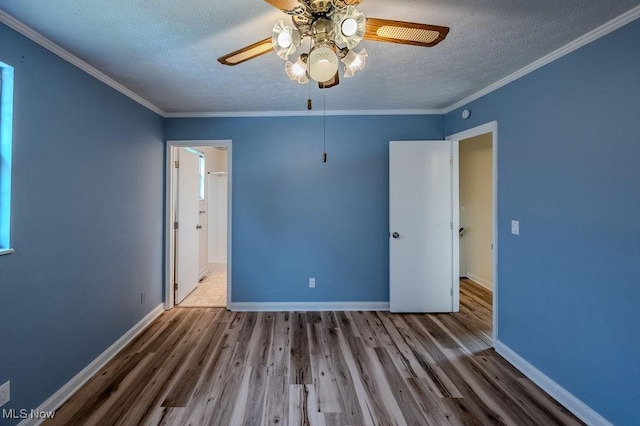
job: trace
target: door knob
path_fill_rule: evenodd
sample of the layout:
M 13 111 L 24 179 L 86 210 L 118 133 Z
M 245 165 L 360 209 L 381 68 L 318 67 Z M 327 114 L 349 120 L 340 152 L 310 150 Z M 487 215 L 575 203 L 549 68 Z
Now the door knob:
M 197 230 L 202 229 L 202 225 L 196 225 L 196 229 L 199 229 Z
M 394 239 L 398 239 L 400 235 L 399 234 L 398 232 L 394 232 L 392 235 L 392 236 Z

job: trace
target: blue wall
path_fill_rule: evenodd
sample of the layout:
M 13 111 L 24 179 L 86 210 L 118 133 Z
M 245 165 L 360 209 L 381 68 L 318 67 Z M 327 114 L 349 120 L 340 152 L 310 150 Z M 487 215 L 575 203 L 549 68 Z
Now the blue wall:
M 464 107 L 472 110 L 472 118 L 462 121 L 459 109 L 446 116 L 446 135 L 494 120 L 498 120 L 498 233 L 499 339 L 563 387 L 615 424 L 640 424 L 640 365 L 640 311 L 637 303 L 640 298 L 638 267 L 640 262 L 640 38 L 639 20 Z M 510 235 L 511 219 L 520 220 L 520 236 Z
M 15 67 L 15 83 L 13 165 L 12 245 L 16 253 L 0 257 L 0 384 L 11 379 L 11 402 L 2 408 L 29 409 L 37 407 L 160 303 L 162 298 L 163 190 L 164 148 L 161 118 L 66 62 L 0 24 L 0 60 Z M 140 304 L 141 291 L 147 291 L 146 304 Z
M 391 139 L 443 139 L 443 116 L 367 116 L 363 117 L 327 116 L 326 121 L 326 139 L 328 162 L 322 164 L 323 142 L 323 117 L 172 119 L 166 120 L 166 140 L 229 139 L 233 140 L 233 243 L 232 250 L 233 302 L 370 301 L 388 301 L 389 293 L 388 268 L 388 144 Z M 308 277 L 316 277 L 316 289 L 308 289 Z

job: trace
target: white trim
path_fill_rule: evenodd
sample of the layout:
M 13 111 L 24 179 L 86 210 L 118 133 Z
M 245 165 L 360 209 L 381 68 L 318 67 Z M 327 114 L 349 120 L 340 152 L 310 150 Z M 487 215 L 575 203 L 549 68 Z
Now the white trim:
M 452 296 L 451 300 L 452 306 L 452 312 L 459 312 L 460 308 L 459 298 L 460 288 L 460 282 L 459 278 L 460 272 L 460 248 L 459 229 L 460 225 L 459 208 L 460 185 L 459 180 L 459 140 L 449 140 L 451 148 L 451 169 L 452 177 L 451 182 L 452 198 L 451 213 L 452 211 L 451 224 L 452 254 Z
M 483 279 L 476 275 L 469 272 L 467 272 L 466 275 L 467 278 L 473 281 L 477 284 L 481 286 L 490 291 L 493 291 L 493 283 L 490 281 Z
M 598 413 L 535 367 L 514 351 L 502 342 L 498 340 L 494 342 L 495 351 L 519 370 L 533 382 L 541 388 L 553 398 L 570 411 L 577 417 L 588 425 L 592 425 L 611 426 L 612 424 Z
M 166 142 L 165 187 L 165 215 L 166 221 L 165 226 L 166 236 L 164 245 L 165 259 L 165 280 L 164 285 L 165 293 L 164 308 L 168 310 L 174 308 L 173 274 L 174 264 L 173 260 L 174 234 L 173 230 L 174 202 L 172 196 L 174 188 L 174 170 L 173 163 L 175 159 L 174 148 L 181 147 L 207 146 L 205 147 L 222 146 L 227 147 L 227 259 L 226 263 L 227 273 L 227 305 L 231 303 L 232 291 L 232 189 L 232 140 L 170 140 Z
M 8 255 L 9 254 L 14 253 L 14 249 L 10 248 L 6 249 L 0 249 L 0 256 L 4 255 Z
M 600 26 L 560 48 L 548 54 L 515 72 L 503 78 L 481 90 L 461 100 L 442 110 L 444 114 L 466 105 L 544 66 L 616 30 L 640 17 L 640 6 L 638 6 Z
M 162 116 L 165 116 L 165 112 L 147 100 L 138 95 L 118 82 L 76 56 L 4 11 L 0 9 L 0 22 L 4 24 L 58 56 L 102 82 L 150 110 Z
M 498 277 L 497 273 L 498 267 L 498 126 L 497 121 L 493 121 L 446 137 L 447 140 L 462 140 L 488 133 L 492 133 L 492 174 L 493 182 L 492 186 L 493 196 L 492 216 L 493 220 L 493 231 L 492 235 L 493 251 L 492 259 L 493 261 L 492 269 L 494 282 L 492 292 L 493 296 L 492 301 L 492 340 L 497 342 L 499 325 L 498 320 Z M 459 292 L 454 292 L 454 298 L 459 298 Z
M 241 117 L 267 117 L 312 116 L 323 115 L 322 111 L 264 111 L 210 112 L 166 112 L 87 63 L 4 11 L 0 9 L 0 22 L 4 24 L 48 50 L 79 68 L 143 106 L 165 118 Z M 326 111 L 325 115 L 347 116 L 352 115 L 441 115 L 446 114 L 486 95 L 568 54 L 616 30 L 640 17 L 640 5 L 630 10 L 571 42 L 477 92 L 443 109 L 368 110 L 346 110 Z
M 233 150 L 232 141 L 228 140 L 227 147 L 227 250 L 226 269 L 227 291 L 227 306 L 232 302 L 232 282 L 233 284 L 232 275 L 232 224 L 232 201 L 233 187 L 232 189 L 233 177 L 232 173 L 233 167 Z
M 247 312 L 265 312 L 300 311 L 389 311 L 389 302 L 263 302 L 238 302 L 229 304 L 228 309 L 232 311 Z
M 186 112 L 164 113 L 164 118 L 201 118 L 224 117 L 282 117 L 305 116 L 367 116 L 390 115 L 440 115 L 444 114 L 444 110 L 440 109 L 404 109 L 400 110 L 327 110 L 324 114 L 322 110 L 278 111 L 258 111 L 214 112 Z
M 123 349 L 159 316 L 164 310 L 163 305 L 159 304 L 115 342 L 88 365 L 39 406 L 36 410 L 39 412 L 43 411 L 47 412 L 56 410 L 86 383 L 90 379 L 95 375 L 115 356 Z M 19 426 L 34 425 L 40 425 L 45 419 L 26 419 L 19 423 Z

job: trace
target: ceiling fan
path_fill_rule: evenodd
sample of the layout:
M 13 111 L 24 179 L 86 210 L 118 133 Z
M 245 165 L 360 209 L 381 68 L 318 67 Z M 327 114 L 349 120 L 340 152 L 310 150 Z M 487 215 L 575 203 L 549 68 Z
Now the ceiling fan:
M 301 84 L 307 84 L 310 78 L 318 82 L 320 88 L 329 88 L 339 84 L 339 61 L 344 64 L 344 78 L 350 77 L 363 68 L 368 54 L 364 48 L 358 53 L 353 50 L 362 39 L 380 42 L 386 42 L 427 47 L 432 47 L 444 40 L 449 31 L 448 27 L 375 18 L 366 18 L 356 7 L 363 0 L 264 0 L 292 17 L 293 26 L 286 25 L 281 19 L 273 28 L 272 36 L 218 58 L 219 62 L 225 65 L 234 66 L 274 50 L 285 61 L 285 70 L 289 78 Z M 302 53 L 294 63 L 287 59 L 301 46 L 303 39 L 310 38 L 309 51 Z

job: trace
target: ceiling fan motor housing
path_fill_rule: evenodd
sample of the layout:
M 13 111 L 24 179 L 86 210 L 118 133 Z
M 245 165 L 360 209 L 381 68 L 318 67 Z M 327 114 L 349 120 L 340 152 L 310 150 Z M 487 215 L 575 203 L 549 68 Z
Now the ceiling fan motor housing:
M 334 33 L 334 29 L 333 25 L 331 21 L 325 18 L 317 18 L 313 23 L 311 28 L 314 42 L 317 43 L 331 43 Z
M 334 4 L 333 0 L 309 0 L 309 6 L 313 14 L 325 14 L 330 11 Z

